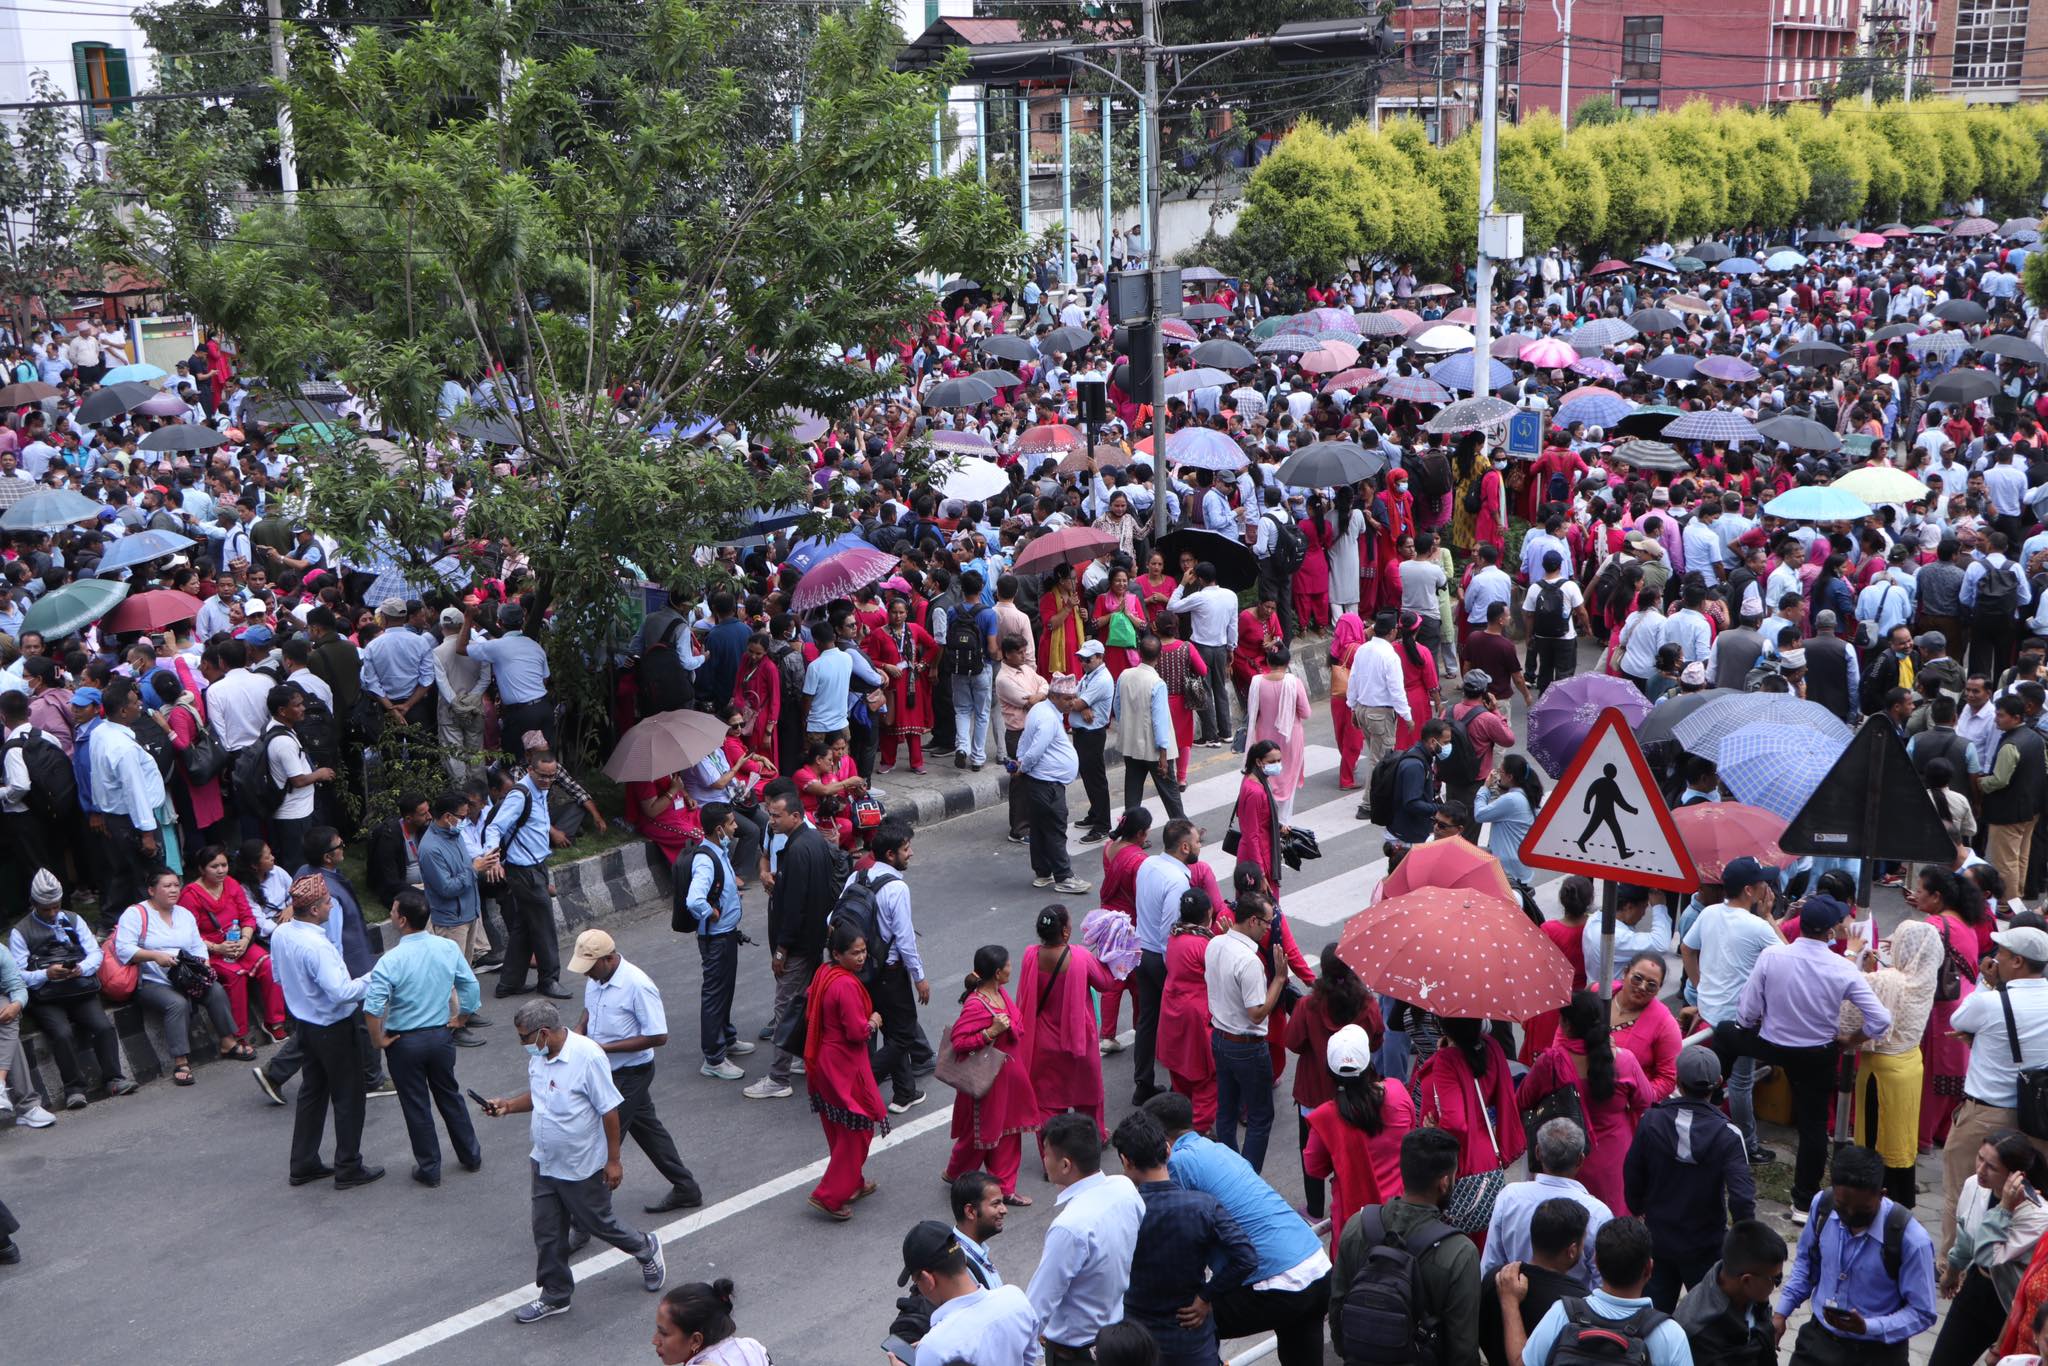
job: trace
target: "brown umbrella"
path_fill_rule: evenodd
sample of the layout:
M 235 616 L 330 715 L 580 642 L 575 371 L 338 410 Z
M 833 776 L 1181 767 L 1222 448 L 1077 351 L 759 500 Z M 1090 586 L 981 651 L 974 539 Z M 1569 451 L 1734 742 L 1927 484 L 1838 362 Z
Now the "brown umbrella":
M 694 711 L 680 710 L 655 714 L 637 723 L 620 740 L 603 771 L 617 782 L 652 781 L 686 770 L 710 755 L 726 739 L 726 726 L 714 716 Z
M 60 392 L 56 387 L 40 381 L 29 381 L 9 384 L 0 388 L 0 407 L 10 408 L 33 403 L 57 396 Z
M 1099 442 L 1091 449 L 1076 447 L 1050 468 L 1050 474 L 1076 474 L 1085 473 L 1090 469 L 1091 457 L 1096 467 L 1122 466 L 1130 462 L 1130 458 L 1121 447 L 1110 443 Z
M 1671 311 L 1702 316 L 1712 313 L 1712 307 L 1704 300 L 1695 295 L 1687 294 L 1675 294 L 1664 299 L 1661 306 Z

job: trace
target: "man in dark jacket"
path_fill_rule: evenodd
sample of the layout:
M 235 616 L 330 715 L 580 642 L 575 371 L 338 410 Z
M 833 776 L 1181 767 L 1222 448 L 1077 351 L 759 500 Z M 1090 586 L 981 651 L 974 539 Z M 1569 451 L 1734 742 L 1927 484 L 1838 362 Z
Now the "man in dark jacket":
M 1719 1251 L 1727 1222 L 1751 1219 L 1755 1209 L 1755 1187 L 1741 1131 L 1716 1108 L 1713 1098 L 1723 1079 L 1717 1056 L 1706 1047 L 1688 1047 L 1679 1052 L 1677 1091 L 1643 1116 L 1624 1163 L 1625 1197 L 1631 1209 L 1643 1211 L 1653 1237 L 1654 1261 L 1647 1292 L 1658 1309 L 1667 1313 L 1676 1305 L 1681 1288 L 1690 1288 L 1706 1277 Z
M 1720 1258 L 1685 1297 L 1674 1317 L 1690 1339 L 1695 1366 L 1776 1366 L 1777 1350 L 1771 1315 L 1772 1292 L 1789 1254 L 1783 1238 L 1766 1223 L 1748 1218 L 1731 1227 L 1723 1240 Z
M 1361 1359 L 1389 1344 L 1359 1342 L 1347 1345 L 1347 1304 L 1353 1283 L 1365 1267 L 1377 1233 L 1406 1245 L 1426 1226 L 1432 1226 L 1427 1248 L 1418 1249 L 1414 1277 L 1417 1315 L 1436 1324 L 1437 1362 L 1462 1364 L 1477 1359 L 1480 1289 L 1478 1250 L 1469 1238 L 1441 1223 L 1443 1206 L 1457 1178 L 1459 1140 L 1440 1128 L 1417 1128 L 1403 1136 L 1400 1153 L 1402 1194 L 1382 1205 L 1366 1207 L 1349 1220 L 1340 1238 L 1330 1284 L 1329 1322 L 1331 1343 L 1342 1360 Z M 1356 1315 L 1350 1329 L 1373 1328 L 1373 1315 Z
M 1892 628 L 1887 637 L 1885 648 L 1874 657 L 1861 681 L 1859 702 L 1864 713 L 1873 713 L 1884 707 L 1887 695 L 1895 686 L 1912 691 L 1921 665 L 1909 627 L 1902 624 Z
M 749 1099 L 783 1098 L 794 1094 L 789 1080 L 798 1054 L 782 1046 L 805 1007 L 805 990 L 822 961 L 826 937 L 826 922 L 841 890 L 833 875 L 833 861 L 823 835 L 806 820 L 800 796 L 794 790 L 772 791 L 764 803 L 772 836 L 782 839 L 770 890 L 769 933 L 776 984 L 773 1035 L 778 1047 L 767 1075 L 742 1091 Z
M 1562 1299 L 1585 1296 L 1587 1288 L 1580 1279 L 1582 1266 L 1589 1262 L 1584 1253 L 1590 1216 L 1587 1207 L 1573 1199 L 1561 1196 L 1543 1201 L 1532 1211 L 1528 1227 L 1531 1257 L 1527 1260 L 1504 1263 L 1481 1289 L 1481 1346 L 1492 1366 L 1508 1366 L 1502 1325 L 1504 1312 L 1518 1313 L 1525 1337 L 1544 1316 L 1552 1305 Z M 1509 1287 L 1509 1295 L 1499 1293 L 1502 1286 Z
M 1175 1185 L 1168 1167 L 1168 1141 L 1161 1123 L 1141 1108 L 1124 1117 L 1112 1138 L 1127 1177 L 1137 1186 L 1145 1205 L 1124 1300 L 1124 1316 L 1144 1326 L 1158 1343 L 1164 1361 L 1215 1361 L 1218 1355 L 1217 1332 L 1210 1304 L 1251 1279 L 1259 1263 L 1251 1241 L 1211 1193 Z
M 389 908 L 406 887 L 420 883 L 418 848 L 430 820 L 428 799 L 420 794 L 408 792 L 399 797 L 397 815 L 380 823 L 371 830 L 366 845 L 366 879 L 376 904 Z
M 1806 699 L 1821 704 L 1844 721 L 1854 721 L 1860 670 L 1854 649 L 1837 636 L 1837 616 L 1832 610 L 1821 610 L 1813 616 L 1814 635 L 1803 642 L 1804 655 L 1807 662 Z
M 1437 763 L 1449 756 L 1452 738 L 1449 722 L 1433 718 L 1423 724 L 1418 741 L 1398 761 L 1394 776 L 1394 814 L 1387 827 L 1389 835 L 1411 845 L 1427 842 L 1432 836 L 1433 821 L 1441 805 L 1436 770 Z

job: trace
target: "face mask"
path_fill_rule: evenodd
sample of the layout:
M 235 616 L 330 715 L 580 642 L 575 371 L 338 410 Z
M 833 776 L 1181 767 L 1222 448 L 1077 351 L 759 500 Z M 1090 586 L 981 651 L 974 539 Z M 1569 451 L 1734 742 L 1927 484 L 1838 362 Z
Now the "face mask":
M 1450 758 L 1453 750 L 1453 745 L 1447 742 L 1438 746 L 1436 752 L 1436 757 L 1440 760 L 1444 760 Z
M 1262 772 L 1269 777 L 1277 777 L 1282 773 L 1284 765 L 1278 762 L 1270 762 L 1262 765 Z
M 527 1052 L 534 1057 L 543 1058 L 547 1056 L 547 1051 L 544 1045 L 539 1043 L 529 1043 L 524 1045 Z

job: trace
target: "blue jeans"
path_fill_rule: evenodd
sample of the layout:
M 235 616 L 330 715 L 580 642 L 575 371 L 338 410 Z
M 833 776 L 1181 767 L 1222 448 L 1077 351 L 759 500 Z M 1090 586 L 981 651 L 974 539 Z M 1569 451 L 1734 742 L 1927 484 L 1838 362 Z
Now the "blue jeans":
M 978 766 L 986 762 L 986 742 L 992 695 L 993 668 L 985 667 L 978 675 L 955 675 L 952 681 L 957 750 L 966 755 L 970 764 Z
M 700 1027 L 701 1045 L 705 1061 L 714 1065 L 725 1060 L 728 1048 L 739 1037 L 730 1019 L 735 987 L 740 943 L 737 931 L 698 935 L 702 980 L 700 1004 Z
M 1755 1058 L 1745 1056 L 1735 1060 L 1727 1078 L 1726 1091 L 1730 1117 L 1742 1135 L 1748 1151 L 1754 1154 L 1761 1146 L 1757 1133 L 1753 1100 Z
M 1265 1041 L 1234 1038 L 1212 1030 L 1212 1051 L 1216 1069 L 1217 1105 L 1215 1140 L 1240 1153 L 1255 1172 L 1261 1170 L 1274 1118 L 1273 1095 L 1274 1085 L 1270 1051 Z M 1241 1148 L 1237 1134 L 1240 1110 L 1245 1115 L 1245 1133 Z

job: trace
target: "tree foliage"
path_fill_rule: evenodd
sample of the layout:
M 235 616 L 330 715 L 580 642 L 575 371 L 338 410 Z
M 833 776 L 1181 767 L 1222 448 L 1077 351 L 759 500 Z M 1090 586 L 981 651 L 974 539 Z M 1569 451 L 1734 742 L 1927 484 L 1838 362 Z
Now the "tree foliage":
M 50 315 L 55 295 L 87 283 L 79 277 L 81 258 L 70 232 L 80 186 L 70 153 L 78 134 L 77 123 L 47 73 L 37 72 L 31 83 L 36 103 L 0 137 L 0 245 L 0 286 L 17 336 L 28 332 L 30 317 Z

